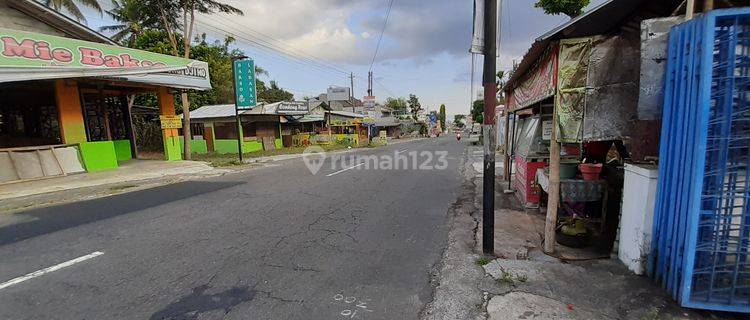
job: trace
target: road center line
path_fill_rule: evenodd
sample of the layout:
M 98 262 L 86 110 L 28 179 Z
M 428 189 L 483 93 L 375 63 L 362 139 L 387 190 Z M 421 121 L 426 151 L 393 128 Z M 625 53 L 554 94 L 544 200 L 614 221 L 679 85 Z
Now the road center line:
M 87 255 L 53 266 L 30 273 L 20 277 L 15 278 L 4 283 L 0 284 L 0 290 L 1 290 L 19 283 L 59 270 L 73 265 L 96 257 L 105 253 L 98 251 Z
M 331 173 L 327 175 L 326 176 L 326 177 L 330 177 L 337 174 L 353 169 L 361 166 L 365 164 L 365 162 L 363 162 L 359 164 L 351 167 L 347 168 Z
M 400 154 L 409 150 L 408 148 L 406 149 L 404 149 L 396 152 L 396 154 Z

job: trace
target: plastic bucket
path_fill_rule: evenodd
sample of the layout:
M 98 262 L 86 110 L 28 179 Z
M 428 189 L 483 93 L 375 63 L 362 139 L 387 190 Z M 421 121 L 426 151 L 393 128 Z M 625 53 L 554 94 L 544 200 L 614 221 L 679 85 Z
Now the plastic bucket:
M 582 174 L 584 180 L 599 180 L 600 174 L 602 170 L 603 166 L 602 164 L 581 164 L 580 163 L 579 168 Z

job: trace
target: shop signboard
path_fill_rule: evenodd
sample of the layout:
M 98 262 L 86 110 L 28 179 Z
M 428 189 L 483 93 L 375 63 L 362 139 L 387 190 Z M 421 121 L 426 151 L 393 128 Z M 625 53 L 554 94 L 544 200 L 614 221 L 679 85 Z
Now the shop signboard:
M 243 60 L 238 60 L 234 61 L 235 94 L 235 106 L 239 109 L 251 109 L 256 106 L 256 102 L 257 98 L 256 93 L 256 82 L 254 61 L 251 59 L 247 59 Z
M 0 28 L 0 83 L 5 82 L 52 79 L 91 77 L 101 77 L 109 79 L 161 85 L 177 88 L 204 90 L 211 88 L 208 65 L 204 62 L 123 47 L 37 33 Z
M 329 87 L 327 91 L 327 97 L 329 101 L 345 101 L 350 100 L 350 88 L 346 87 Z
M 161 129 L 180 129 L 184 126 L 183 125 L 182 119 L 178 116 L 160 116 Z
M 278 114 L 287 115 L 302 115 L 307 114 L 309 110 L 307 102 L 297 101 L 290 101 L 286 102 L 280 102 L 276 110 Z
M 367 111 L 374 111 L 376 106 L 376 100 L 375 96 L 364 96 L 363 99 L 364 109 Z

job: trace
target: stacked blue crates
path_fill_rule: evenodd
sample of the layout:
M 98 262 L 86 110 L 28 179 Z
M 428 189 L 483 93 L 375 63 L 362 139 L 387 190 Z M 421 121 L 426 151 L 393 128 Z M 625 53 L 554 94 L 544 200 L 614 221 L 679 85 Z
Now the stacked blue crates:
M 713 11 L 677 26 L 670 32 L 660 150 L 659 181 L 655 212 L 652 245 L 649 261 L 649 274 L 684 306 L 693 308 L 750 313 L 750 194 L 750 75 L 750 8 L 739 8 Z

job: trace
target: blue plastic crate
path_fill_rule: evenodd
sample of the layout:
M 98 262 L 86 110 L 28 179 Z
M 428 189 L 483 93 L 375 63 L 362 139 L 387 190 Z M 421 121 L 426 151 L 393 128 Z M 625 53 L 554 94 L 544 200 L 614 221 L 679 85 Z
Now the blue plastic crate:
M 750 198 L 750 185 L 747 180 L 750 175 L 750 20 L 750 8 L 716 10 L 677 26 L 670 32 L 660 150 L 659 183 L 655 210 L 652 249 L 649 261 L 649 273 L 684 306 L 695 308 L 750 313 Z

